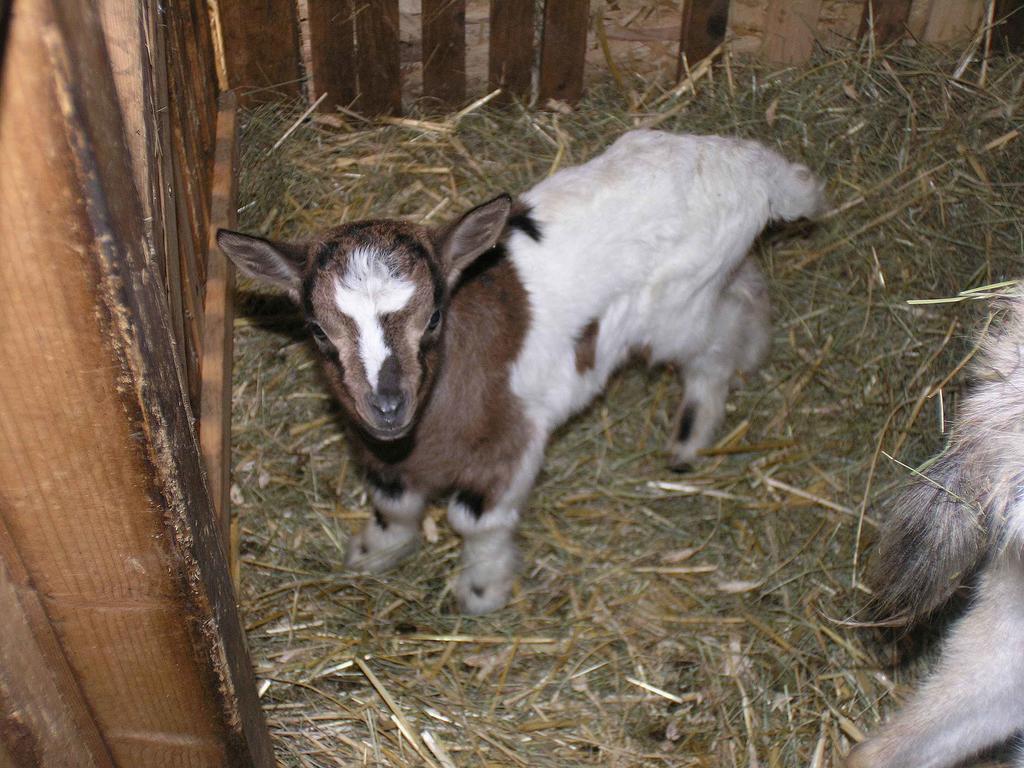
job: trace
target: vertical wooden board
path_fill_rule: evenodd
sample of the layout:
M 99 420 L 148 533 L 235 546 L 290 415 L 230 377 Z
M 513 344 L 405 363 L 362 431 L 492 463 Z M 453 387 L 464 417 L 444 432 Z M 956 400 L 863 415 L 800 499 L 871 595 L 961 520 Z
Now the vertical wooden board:
M 949 43 L 969 41 L 977 30 L 984 14 L 984 0 L 957 0 L 957 2 L 946 2 L 938 0 L 931 3 L 931 8 L 923 34 L 924 41 L 931 43 Z
M 858 36 L 863 38 L 873 27 L 875 43 L 879 45 L 885 45 L 901 38 L 908 29 L 911 7 L 911 0 L 865 0 Z
M 424 96 L 437 100 L 443 107 L 454 108 L 462 105 L 466 97 L 466 27 L 465 22 L 466 0 L 422 0 L 422 38 L 423 90 Z
M 0 615 L 5 623 L 0 635 L 0 753 L 7 753 L 10 765 L 50 768 L 114 768 L 113 759 L 59 643 L 37 593 L 33 588 L 18 554 L 0 518 Z M 0 756 L 0 767 L 5 764 Z
M 45 610 L 72 669 L 91 710 L 115 740 L 145 745 L 147 766 L 204 765 L 220 750 L 222 766 L 270 766 L 273 762 L 195 440 L 175 368 L 167 310 L 154 264 L 145 251 L 141 209 L 136 193 L 109 63 L 94 6 L 74 0 L 49 0 L 21 5 L 9 31 L 3 66 L 0 111 L 0 267 L 0 326 L 6 330 L 0 356 L 0 516 L 33 586 L 45 597 Z M 166 694 L 176 703 L 177 721 L 189 734 L 161 730 L 168 720 L 158 707 Z M 149 711 L 155 730 L 118 731 Z
M 127 141 L 136 185 L 147 221 L 152 221 L 152 202 L 150 194 L 150 165 L 149 154 L 151 137 L 148 130 L 144 90 L 145 76 L 144 65 L 146 53 L 143 46 L 141 4 L 136 0 L 107 0 L 98 5 L 115 85 L 124 121 Z
M 499 88 L 503 91 L 498 100 L 507 103 L 517 98 L 527 102 L 531 94 L 534 53 L 534 0 L 492 0 L 490 8 L 489 63 L 489 86 L 492 91 Z
M 301 95 L 301 77 L 297 11 L 294 0 L 218 0 L 220 28 L 222 32 L 226 68 L 229 88 L 238 89 L 242 104 L 247 105 L 282 98 L 293 98 Z
M 326 93 L 328 97 L 320 104 L 321 111 L 334 111 L 337 107 L 350 108 L 356 96 L 355 37 L 353 14 L 353 0 L 308 0 L 308 18 L 311 53 L 311 74 L 314 99 Z
M 399 36 L 399 9 L 398 0 L 354 0 L 357 53 L 358 91 L 355 107 L 359 112 L 370 115 L 401 115 L 401 94 Z
M 685 54 L 687 65 L 692 66 L 710 54 L 724 39 L 728 24 L 729 0 L 684 0 L 680 38 L 680 59 L 677 79 L 683 75 L 682 58 Z
M 574 105 L 582 95 L 587 36 L 589 21 L 589 0 L 546 0 L 545 4 L 538 99 L 542 107 L 551 98 Z
M 761 56 L 769 62 L 783 64 L 799 64 L 808 60 L 813 51 L 821 0 L 771 0 L 766 17 L 764 37 L 761 49 Z
M 233 91 L 221 96 L 217 143 L 210 208 L 211 223 L 207 251 L 208 268 L 204 312 L 204 335 L 202 344 L 200 442 L 209 482 L 210 491 L 221 525 L 222 541 L 231 558 L 229 485 L 231 442 L 231 372 L 232 368 L 234 269 L 215 244 L 217 228 L 235 228 L 237 224 L 237 180 L 238 174 L 237 99 Z
M 1024 0 L 996 0 L 995 17 L 998 23 L 995 29 L 994 40 L 994 46 L 997 51 L 1004 47 L 1014 51 L 1018 51 L 1024 48 Z
M 864 7 L 864 0 L 822 0 L 819 11 L 816 39 L 821 45 L 830 48 L 848 49 L 854 47 L 858 38 Z

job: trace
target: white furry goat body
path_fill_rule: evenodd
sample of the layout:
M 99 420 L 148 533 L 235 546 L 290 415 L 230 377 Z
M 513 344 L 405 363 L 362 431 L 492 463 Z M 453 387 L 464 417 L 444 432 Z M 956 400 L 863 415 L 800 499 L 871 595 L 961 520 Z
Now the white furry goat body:
M 753 241 L 769 221 L 815 215 L 823 206 L 822 184 L 808 170 L 756 142 L 634 130 L 585 165 L 558 172 L 514 201 L 503 195 L 472 210 L 444 229 L 432 230 L 403 221 L 368 221 L 342 225 L 304 244 L 284 244 L 229 232 L 219 233 L 221 247 L 244 271 L 284 287 L 305 313 L 333 390 L 350 417 L 356 449 L 368 471 L 375 515 L 350 544 L 349 567 L 377 571 L 391 566 L 418 544 L 421 517 L 429 497 L 450 493 L 449 521 L 465 542 L 456 592 L 462 610 L 476 614 L 501 607 L 508 600 L 516 566 L 514 533 L 552 431 L 603 389 L 611 373 L 634 352 L 645 352 L 652 363 L 675 363 L 686 384 L 671 449 L 676 466 L 692 460 L 710 442 L 723 415 L 726 395 L 734 373 L 754 370 L 767 351 L 769 332 L 767 293 L 759 269 L 746 258 Z
M 939 768 L 956 765 L 986 748 L 1006 741 L 1024 728 L 1024 448 L 1024 290 L 1006 302 L 1006 313 L 984 336 L 973 387 L 963 402 L 945 450 L 898 500 L 880 535 L 872 581 L 877 584 L 877 599 L 883 615 L 909 624 L 941 606 L 970 575 L 978 575 L 971 606 L 951 631 L 936 670 L 907 705 L 879 733 L 854 749 L 849 759 L 850 768 Z M 1024 749 L 1018 749 L 1015 765 L 1024 767 Z

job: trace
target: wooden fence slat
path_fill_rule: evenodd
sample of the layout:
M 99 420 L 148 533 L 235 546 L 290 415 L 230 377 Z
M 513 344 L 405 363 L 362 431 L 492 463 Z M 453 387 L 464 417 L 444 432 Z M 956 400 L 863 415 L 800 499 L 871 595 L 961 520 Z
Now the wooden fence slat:
M 358 94 L 354 107 L 360 112 L 371 115 L 385 114 L 396 115 L 401 114 L 401 95 L 399 33 L 399 9 L 398 0 L 356 0 L 355 21 L 357 45 Z
M 822 0 L 771 0 L 768 7 L 761 53 L 762 57 L 770 62 L 784 64 L 798 64 L 807 61 L 812 55 L 820 10 Z
M 922 37 L 926 43 L 948 43 L 958 40 L 966 41 L 970 39 L 984 15 L 985 4 L 984 0 L 959 0 L 955 3 L 944 0 L 932 0 L 929 13 Z
M 994 43 L 998 49 L 1004 46 L 1012 50 L 1021 50 L 1024 46 L 1024 0 L 997 0 L 995 10 L 995 19 L 999 22 L 995 28 Z
M 229 495 L 231 443 L 231 383 L 234 309 L 233 305 L 234 269 L 216 245 L 217 228 L 236 228 L 238 185 L 237 98 L 233 91 L 221 95 L 210 209 L 209 245 L 207 251 L 207 276 L 204 311 L 204 333 L 202 342 L 200 444 L 207 472 L 210 492 L 221 527 L 222 539 L 230 560 L 231 527 Z
M 517 98 L 527 102 L 531 94 L 534 53 L 534 0 L 492 0 L 490 5 L 489 90 L 502 89 L 499 101 L 507 103 Z
M 352 0 L 308 0 L 308 18 L 311 54 L 311 73 L 314 99 L 326 93 L 326 97 L 320 106 L 321 111 L 333 113 L 338 107 L 347 108 L 351 107 L 356 97 L 357 90 L 355 56 L 355 36 Z
M 685 0 L 683 10 L 680 37 L 680 59 L 676 79 L 683 77 L 682 56 L 685 55 L 687 64 L 692 66 L 709 55 L 724 39 L 728 24 L 729 0 Z
M 443 106 L 451 108 L 461 106 L 466 96 L 466 53 L 465 20 L 466 0 L 422 0 L 422 38 L 423 90 L 424 96 L 438 100 Z
M 912 0 L 865 0 L 858 36 L 864 37 L 873 23 L 875 41 L 876 45 L 885 45 L 902 37 L 905 33 L 911 10 Z
M 274 761 L 263 718 L 186 401 L 180 388 L 161 277 L 144 244 L 146 240 L 110 64 L 94 4 L 71 0 L 26 2 L 10 17 L 0 79 L 0 231 L 0 324 L 6 331 L 0 353 L 0 485 L 5 543 L 0 552 L 8 572 L 15 551 L 116 765 L 268 768 Z
M 239 89 L 239 97 L 243 106 L 282 97 L 296 97 L 300 95 L 301 76 L 297 12 L 295 0 L 261 0 L 254 2 L 243 0 L 218 0 L 219 20 L 223 38 L 225 62 L 229 89 Z
M 549 99 L 556 99 L 574 105 L 582 94 L 587 36 L 589 21 L 589 0 L 546 0 L 545 6 L 541 57 L 539 91 L 539 102 L 542 107 Z

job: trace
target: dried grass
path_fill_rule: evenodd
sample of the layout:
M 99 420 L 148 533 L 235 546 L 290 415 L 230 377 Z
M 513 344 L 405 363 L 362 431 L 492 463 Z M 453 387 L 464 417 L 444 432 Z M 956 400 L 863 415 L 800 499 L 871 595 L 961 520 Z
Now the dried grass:
M 586 160 L 632 125 L 758 137 L 807 162 L 828 181 L 836 210 L 818 227 L 763 237 L 756 254 L 770 276 L 776 328 L 772 362 L 732 397 L 725 437 L 695 475 L 669 474 L 662 449 L 679 389 L 671 374 L 630 370 L 615 378 L 602 398 L 555 437 L 521 532 L 526 567 L 511 606 L 495 615 L 473 619 L 456 616 L 449 584 L 459 544 L 434 508 L 426 525 L 429 543 L 407 563 L 384 578 L 352 577 L 341 568 L 345 543 L 370 510 L 298 319 L 284 301 L 246 288 L 236 327 L 233 497 L 242 520 L 242 603 L 266 712 L 283 766 L 417 765 L 830 766 L 907 693 L 921 663 L 892 672 L 892 649 L 840 620 L 859 617 L 867 590 L 859 581 L 877 515 L 908 471 L 938 448 L 963 382 L 959 368 L 972 353 L 970 333 L 989 309 L 985 300 L 913 305 L 907 300 L 949 297 L 1019 275 L 1024 237 L 1024 137 L 1020 137 L 1024 60 L 1012 57 L 989 61 L 983 85 L 976 65 L 954 79 L 958 59 L 917 47 L 880 58 L 823 55 L 806 68 L 776 72 L 727 60 L 680 89 L 629 77 L 598 88 L 571 114 L 475 109 L 458 119 L 426 117 L 376 124 L 348 117 L 302 124 L 272 151 L 301 109 L 261 109 L 245 117 L 242 225 L 271 237 L 290 237 L 365 216 L 405 216 L 435 224 L 500 190 L 521 190 L 558 168 Z

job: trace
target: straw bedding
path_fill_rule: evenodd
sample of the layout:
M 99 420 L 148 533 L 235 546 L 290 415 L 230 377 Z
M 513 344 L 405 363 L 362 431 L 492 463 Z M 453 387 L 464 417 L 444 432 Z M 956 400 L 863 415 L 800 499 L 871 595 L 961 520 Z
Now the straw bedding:
M 1015 56 L 967 62 L 918 47 L 878 56 L 821 54 L 806 68 L 776 72 L 728 59 L 695 71 L 682 87 L 622 75 L 596 86 L 572 113 L 476 107 L 462 114 L 371 124 L 351 116 L 303 122 L 280 144 L 301 110 L 288 105 L 251 111 L 245 119 L 241 217 L 246 230 L 284 239 L 366 216 L 403 216 L 436 224 L 499 191 L 524 189 L 555 169 L 586 160 L 632 125 L 760 138 L 827 178 L 835 210 L 819 225 L 769 233 L 756 247 L 771 284 L 775 326 L 772 360 L 733 395 L 722 440 L 693 475 L 673 475 L 662 450 L 680 389 L 671 373 L 630 369 L 615 378 L 601 399 L 556 435 L 521 529 L 525 569 L 509 608 L 474 620 L 456 615 L 449 585 L 459 546 L 436 507 L 425 522 L 428 542 L 418 555 L 382 578 L 351 576 L 341 568 L 346 540 L 366 519 L 370 508 L 299 319 L 284 300 L 243 283 L 236 329 L 232 498 L 241 520 L 242 603 L 265 710 L 283 766 L 572 766 L 831 766 L 905 696 L 930 659 L 927 652 L 903 661 L 905 644 L 882 643 L 877 633 L 844 622 L 864 619 L 869 588 L 860 582 L 878 519 L 909 470 L 939 448 L 966 378 L 960 370 L 973 353 L 972 330 L 989 316 L 994 285 L 1020 275 L 1024 232 L 1023 60 Z

